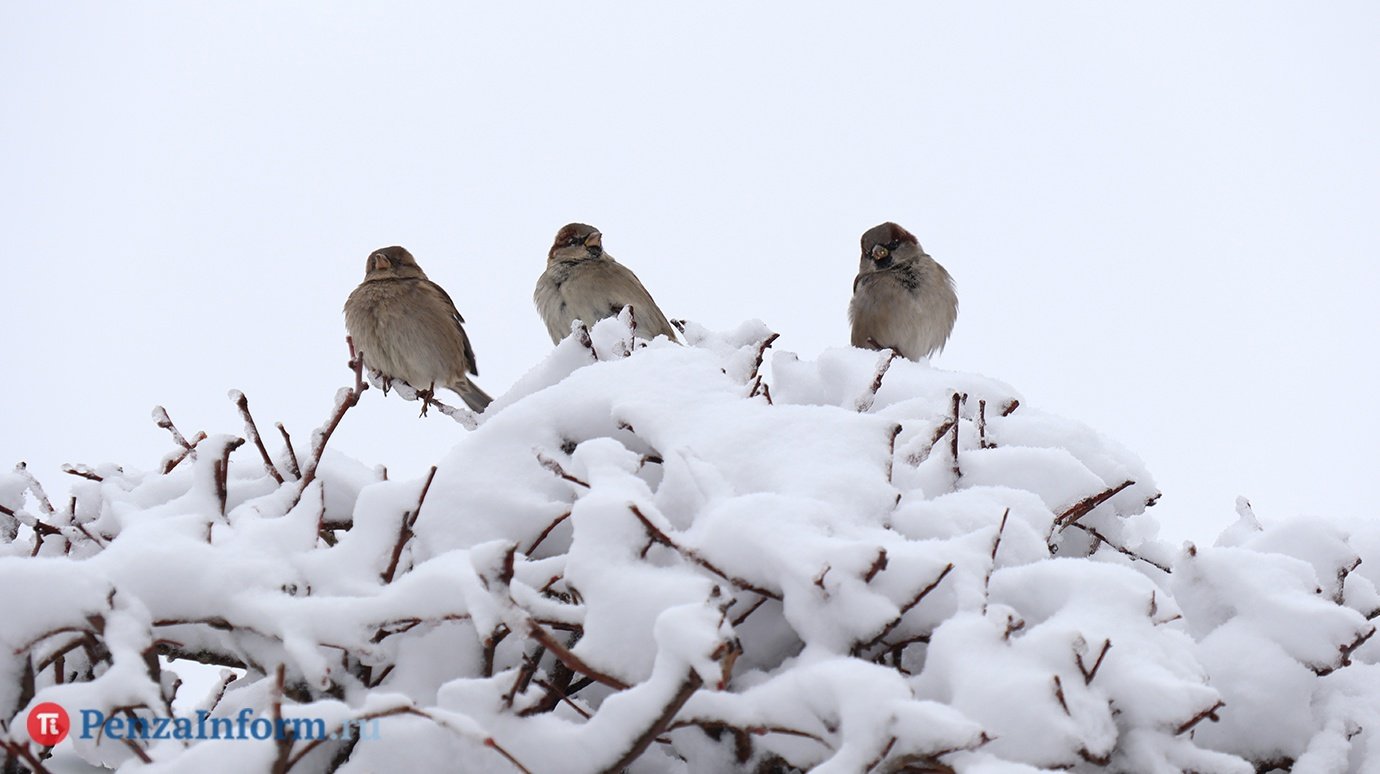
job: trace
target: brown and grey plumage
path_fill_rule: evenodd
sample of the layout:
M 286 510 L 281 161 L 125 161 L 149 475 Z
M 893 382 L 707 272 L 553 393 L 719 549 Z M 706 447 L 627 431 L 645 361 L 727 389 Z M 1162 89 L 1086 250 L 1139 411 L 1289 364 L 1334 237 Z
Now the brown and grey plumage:
M 958 312 L 958 303 L 952 278 L 946 270 L 923 250 L 914 236 L 899 225 L 888 222 L 869 229 L 862 236 L 860 270 L 854 282 L 854 292 L 849 308 L 852 344 L 858 347 L 891 349 L 903 357 L 914 361 L 941 351 L 953 328 Z
M 534 302 L 553 342 L 558 343 L 570 334 L 572 324 L 577 318 L 590 326 L 602 318 L 616 315 L 626 306 L 632 305 L 637 325 L 635 335 L 648 340 L 662 334 L 675 341 L 674 329 L 633 272 L 616 261 L 603 250 L 601 233 L 592 226 L 572 222 L 559 231 L 548 254 L 548 265 L 536 283 Z
M 403 381 L 417 390 L 432 390 L 440 385 L 456 392 L 472 410 L 483 411 L 492 399 L 469 379 L 469 374 L 478 375 L 473 349 L 463 326 L 463 320 L 446 291 L 428 279 L 411 254 L 399 245 L 375 250 L 367 260 L 365 278 L 347 299 L 344 308 L 346 326 L 357 350 L 363 353 L 365 365 L 389 378 Z

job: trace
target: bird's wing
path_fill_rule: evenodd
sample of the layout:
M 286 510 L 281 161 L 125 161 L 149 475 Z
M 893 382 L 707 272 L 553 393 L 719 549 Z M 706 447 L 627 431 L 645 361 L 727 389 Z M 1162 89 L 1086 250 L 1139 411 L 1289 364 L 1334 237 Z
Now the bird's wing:
M 453 321 L 460 335 L 464 351 L 469 367 L 469 373 L 478 377 L 477 363 L 471 343 L 463 326 L 464 321 L 448 293 L 439 285 L 429 280 L 424 280 L 438 292 L 448 307 Z
M 634 308 L 634 315 L 640 326 L 644 326 L 646 330 L 654 336 L 664 334 L 673 341 L 677 340 L 675 330 L 638 278 L 630 269 L 610 259 L 610 270 L 627 281 L 628 300 Z M 614 313 L 621 311 L 621 305 Z

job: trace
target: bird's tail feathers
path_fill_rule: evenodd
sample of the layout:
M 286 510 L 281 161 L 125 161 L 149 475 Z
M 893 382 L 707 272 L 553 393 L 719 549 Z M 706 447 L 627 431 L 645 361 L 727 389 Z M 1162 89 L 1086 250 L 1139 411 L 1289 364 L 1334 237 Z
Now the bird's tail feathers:
M 491 397 L 466 377 L 453 384 L 449 388 L 460 396 L 471 410 L 478 412 L 483 412 L 492 401 Z

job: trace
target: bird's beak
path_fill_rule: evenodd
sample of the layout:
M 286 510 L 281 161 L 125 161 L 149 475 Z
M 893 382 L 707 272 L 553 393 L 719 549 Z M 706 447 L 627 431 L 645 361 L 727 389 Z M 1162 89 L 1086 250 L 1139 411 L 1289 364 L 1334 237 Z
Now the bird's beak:
M 373 255 L 373 268 L 377 271 L 385 270 L 391 267 L 391 262 L 387 257 L 381 254 Z
M 584 243 L 586 247 L 597 251 L 602 249 L 602 236 L 601 232 L 595 231 L 585 238 Z
M 875 262 L 885 259 L 889 254 L 888 249 L 882 245 L 875 245 L 871 252 L 871 256 Z

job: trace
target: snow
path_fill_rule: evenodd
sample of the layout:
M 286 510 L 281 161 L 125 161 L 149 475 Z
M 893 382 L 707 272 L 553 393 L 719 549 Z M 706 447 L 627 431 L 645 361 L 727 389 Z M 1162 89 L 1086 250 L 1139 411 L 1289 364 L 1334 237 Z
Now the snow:
M 681 341 L 634 339 L 627 315 L 576 329 L 483 414 L 456 427 L 453 450 L 422 480 L 389 480 L 383 468 L 332 452 L 327 428 L 398 394 L 342 389 L 300 467 L 316 476 L 304 483 L 275 437 L 261 437 L 266 452 L 230 433 L 184 436 L 160 408 L 154 418 L 172 431 L 176 450 L 148 472 L 109 464 L 83 467 L 70 507 L 55 509 L 26 469 L 0 475 L 0 582 L 13 591 L 0 601 L 0 697 L 6 745 L 44 755 L 23 721 L 38 702 L 147 717 L 201 708 L 216 716 L 321 718 L 332 729 L 373 721 L 378 736 L 346 741 L 74 739 L 59 749 L 92 765 L 129 770 L 343 770 L 714 772 L 779 767 L 826 772 L 949 770 L 968 772 L 1073 770 L 1243 772 L 1293 762 L 1295 771 L 1364 771 L 1380 766 L 1380 675 L 1372 621 L 1380 611 L 1380 528 L 1318 519 L 1262 520 L 1241 500 L 1236 521 L 1213 546 L 1178 545 L 1158 535 L 1156 482 L 1136 455 L 1086 426 L 1041 411 L 1000 381 L 855 349 L 826 350 L 813 361 L 771 349 L 773 332 L 756 320 L 722 333 L 685 322 Z M 207 663 L 233 669 L 225 693 L 205 696 Z

